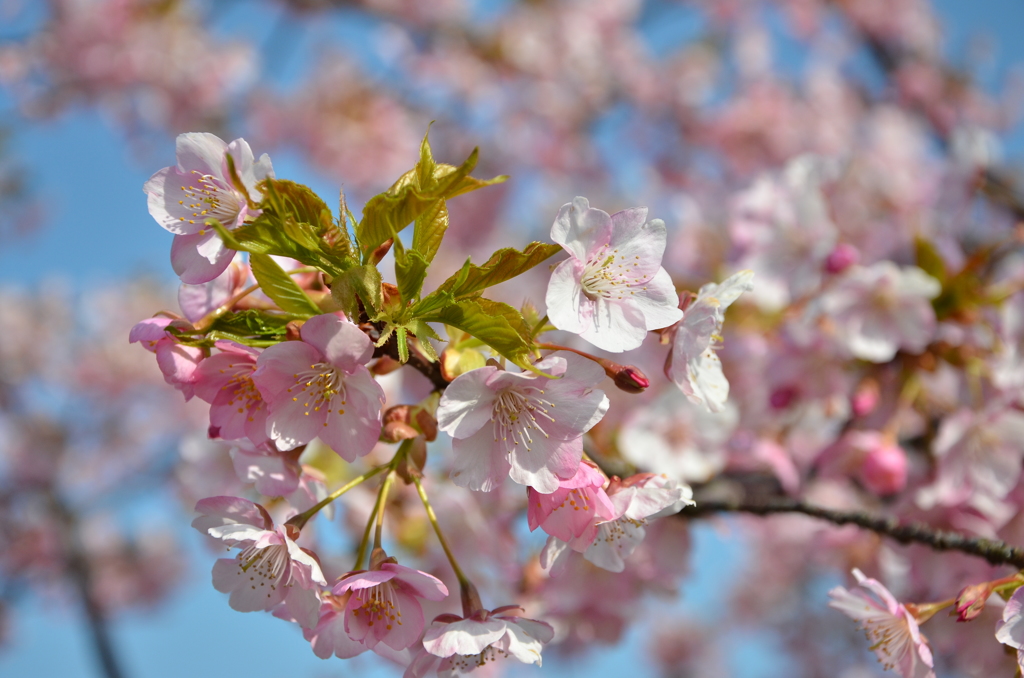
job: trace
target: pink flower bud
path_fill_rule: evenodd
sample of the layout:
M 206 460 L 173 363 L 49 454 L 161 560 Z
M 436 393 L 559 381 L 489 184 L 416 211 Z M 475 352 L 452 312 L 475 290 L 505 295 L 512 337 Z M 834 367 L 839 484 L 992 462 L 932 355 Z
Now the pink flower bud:
M 905 452 L 897 444 L 883 442 L 869 450 L 864 458 L 860 471 L 860 476 L 862 481 L 870 491 L 880 496 L 894 494 L 905 488 L 907 480 L 908 464 Z
M 985 606 L 986 602 L 992 591 L 991 582 L 982 582 L 984 583 L 967 586 L 958 593 L 956 600 L 956 611 L 958 615 L 957 621 L 962 622 L 971 621 L 981 613 Z
M 859 261 L 859 251 L 852 245 L 845 243 L 839 243 L 833 250 L 826 259 L 825 264 L 826 271 L 830 273 L 839 273 Z
M 778 388 L 772 391 L 769 397 L 770 404 L 773 409 L 780 410 L 787 408 L 792 402 L 798 398 L 799 392 L 796 387 L 787 385 Z
M 868 415 L 876 408 L 880 399 L 880 391 L 878 383 L 872 379 L 868 379 L 861 383 L 851 398 L 851 405 L 852 411 L 855 416 L 862 417 Z
M 614 383 L 619 389 L 632 394 L 640 393 L 647 389 L 650 385 L 649 379 L 637 368 L 633 366 L 627 365 L 616 371 L 613 377 Z

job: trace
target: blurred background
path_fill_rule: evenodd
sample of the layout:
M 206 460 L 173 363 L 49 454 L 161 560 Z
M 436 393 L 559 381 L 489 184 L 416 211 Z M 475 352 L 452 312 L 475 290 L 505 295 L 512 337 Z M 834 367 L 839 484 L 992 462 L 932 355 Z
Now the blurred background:
M 162 308 L 175 310 L 177 282 L 169 265 L 170 236 L 148 216 L 142 185 L 153 172 L 174 162 L 174 136 L 191 130 L 247 139 L 256 154 L 270 153 L 277 176 L 308 184 L 332 206 L 341 187 L 353 211 L 412 166 L 428 123 L 436 158 L 457 164 L 479 145 L 479 177 L 510 174 L 509 182 L 453 201 L 449 264 L 546 237 L 557 208 L 577 194 L 608 211 L 644 204 L 670 228 L 666 264 L 680 288 L 692 289 L 746 266 L 733 210 L 740 194 L 806 153 L 856 163 L 860 183 L 832 199 L 832 218 L 867 257 L 900 259 L 873 235 L 891 229 L 920 229 L 939 240 L 951 212 L 979 227 L 970 236 L 1011 229 L 1022 213 L 1014 189 L 1024 145 L 1019 116 L 1024 90 L 1024 4 L 1011 0 L 442 0 L 0 0 L 0 676 L 110 676 L 114 664 L 126 678 L 239 674 L 251 677 L 397 675 L 397 669 L 367 655 L 348 662 L 318 660 L 296 630 L 266 614 L 235 614 L 208 581 L 214 555 L 188 526 L 194 502 L 232 473 L 204 438 L 206 409 L 167 386 L 149 353 L 127 343 L 128 328 Z M 797 573 L 810 523 L 771 523 L 779 560 L 752 567 L 763 547 L 739 520 L 717 519 L 694 524 L 682 579 L 626 596 L 612 626 L 545 655 L 545 671 L 558 675 L 705 676 L 870 676 L 882 672 L 851 623 L 825 607 L 828 587 L 844 580 L 849 559 L 823 563 L 810 579 L 763 580 L 766 567 Z M 696 440 L 695 483 L 726 467 L 720 441 Z M 958 660 L 955 648 L 939 658 L 949 675 L 983 675 Z M 763 600 L 749 591 L 762 585 L 799 593 L 798 601 Z M 654 377 L 665 355 L 656 347 L 636 360 Z M 949 177 L 972 187 L 969 197 L 950 205 Z M 542 280 L 525 290 L 540 302 Z

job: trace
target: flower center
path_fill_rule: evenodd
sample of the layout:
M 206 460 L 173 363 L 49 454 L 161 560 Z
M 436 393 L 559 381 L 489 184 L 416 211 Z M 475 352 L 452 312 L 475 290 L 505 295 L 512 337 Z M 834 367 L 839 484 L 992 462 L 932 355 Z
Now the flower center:
M 509 656 L 509 654 L 506 650 L 490 645 L 477 655 L 464 655 L 458 654 L 450 656 L 438 669 L 444 669 L 446 663 L 450 663 L 450 668 L 453 669 L 450 675 L 462 675 L 470 672 L 487 664 Z
M 906 619 L 893 615 L 887 615 L 883 618 L 867 620 L 862 624 L 869 641 L 874 641 L 870 648 L 878 654 L 879 661 L 887 671 L 895 668 L 906 653 L 917 651 L 913 646 L 913 640 Z
M 222 389 L 230 391 L 231 397 L 227 404 L 231 407 L 238 403 L 237 413 L 241 414 L 247 410 L 251 412 L 248 421 L 253 421 L 252 410 L 260 407 L 263 403 L 263 399 L 252 378 L 252 374 L 255 369 L 255 363 L 228 364 L 227 370 L 237 370 L 229 379 Z
M 394 624 L 402 625 L 400 607 L 390 582 L 384 582 L 379 585 L 356 591 L 355 595 L 362 605 L 352 611 L 357 616 L 362 610 L 367 616 L 367 626 L 372 627 L 375 622 L 382 622 L 386 625 L 386 629 L 390 631 Z
M 626 257 L 618 254 L 618 249 L 611 250 L 606 244 L 600 248 L 588 259 L 581 276 L 581 285 L 588 298 L 592 300 L 599 298 L 620 300 L 636 293 L 628 288 L 644 282 L 643 278 L 637 278 L 633 269 L 639 267 L 639 255 L 632 261 L 628 261 Z
M 589 512 L 591 508 L 589 503 L 590 495 L 590 488 L 585 487 L 581 488 L 575 488 L 570 490 L 563 499 L 562 503 L 552 509 L 552 513 L 568 505 L 574 511 L 582 510 L 585 512 Z
M 284 574 L 290 559 L 287 548 L 284 544 L 274 544 L 264 547 L 258 547 L 253 543 L 237 555 L 240 572 L 249 575 L 251 589 L 255 590 L 259 587 L 267 587 L 267 598 L 271 597 L 276 590 L 278 585 L 288 586 L 290 582 L 290 574 L 282 581 L 282 574 Z
M 507 454 L 521 444 L 529 451 L 533 442 L 532 432 L 536 432 L 548 439 L 549 435 L 542 427 L 542 419 L 555 423 L 555 419 L 549 412 L 549 408 L 556 407 L 553 403 L 542 398 L 544 390 L 528 387 L 520 391 L 510 387 L 501 391 L 493 407 L 491 419 L 494 425 L 495 442 L 502 442 Z
M 293 403 L 303 399 L 304 414 L 309 417 L 311 413 L 319 413 L 324 409 L 324 415 L 330 414 L 334 397 L 340 398 L 340 405 L 345 405 L 347 401 L 347 393 L 343 376 L 339 373 L 338 369 L 329 363 L 322 362 L 310 365 L 310 369 L 293 375 L 297 382 L 295 386 L 286 390 L 292 394 L 297 387 L 301 394 L 292 397 Z M 340 416 L 345 412 L 343 408 L 339 408 L 337 412 Z M 329 424 L 325 421 L 325 427 Z
M 214 176 L 193 170 L 192 174 L 197 178 L 194 184 L 181 186 L 183 197 L 178 203 L 192 212 L 192 218 L 179 217 L 179 221 L 194 224 L 198 222 L 203 223 L 206 219 L 215 218 L 227 228 L 233 227 L 241 210 L 242 203 L 239 195 Z

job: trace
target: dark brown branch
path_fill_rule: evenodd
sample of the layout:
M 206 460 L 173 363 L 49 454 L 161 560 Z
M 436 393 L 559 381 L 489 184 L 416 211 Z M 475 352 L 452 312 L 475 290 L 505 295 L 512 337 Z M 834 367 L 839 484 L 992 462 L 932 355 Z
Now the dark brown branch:
M 57 497 L 50 495 L 51 508 L 62 526 L 62 539 L 66 557 L 66 575 L 72 583 L 81 600 L 93 647 L 105 678 L 124 678 L 125 675 L 121 668 L 110 633 L 107 617 L 95 595 L 92 584 L 92 574 L 91 567 L 78 534 L 78 524 L 75 516 Z
M 443 392 L 449 383 L 443 376 L 439 361 L 429 362 L 415 350 L 410 350 L 409 359 L 406 365 L 417 370 L 430 380 L 436 391 Z M 396 337 L 392 335 L 383 345 L 375 349 L 374 357 L 386 356 L 395 360 L 399 360 Z
M 1024 549 L 1010 545 L 1002 541 L 976 537 L 970 537 L 954 532 L 939 530 L 922 523 L 915 522 L 902 524 L 894 518 L 874 516 L 861 511 L 838 511 L 812 505 L 790 498 L 776 498 L 749 502 L 721 500 L 701 501 L 695 506 L 685 508 L 678 516 L 692 518 L 721 513 L 745 513 L 763 516 L 780 513 L 798 513 L 840 525 L 852 524 L 898 541 L 903 544 L 916 543 L 923 544 L 940 551 L 958 551 L 983 558 L 993 565 L 1011 565 L 1019 569 L 1024 569 Z

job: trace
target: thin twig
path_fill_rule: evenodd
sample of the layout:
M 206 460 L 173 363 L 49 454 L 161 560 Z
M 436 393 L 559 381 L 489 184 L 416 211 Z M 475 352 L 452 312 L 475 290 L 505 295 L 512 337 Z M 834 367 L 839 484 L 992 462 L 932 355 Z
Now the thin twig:
M 682 517 L 691 518 L 726 512 L 745 513 L 762 516 L 781 513 L 796 513 L 813 517 L 839 525 L 852 524 L 898 541 L 903 544 L 914 543 L 923 544 L 940 551 L 958 551 L 983 558 L 993 565 L 1011 565 L 1019 569 L 1024 569 L 1024 550 L 1001 541 L 979 537 L 969 537 L 959 533 L 941 530 L 916 522 L 901 524 L 896 518 L 873 516 L 862 511 L 836 511 L 788 498 L 776 498 L 749 502 L 743 501 L 700 501 L 696 506 L 686 507 L 678 515 Z

